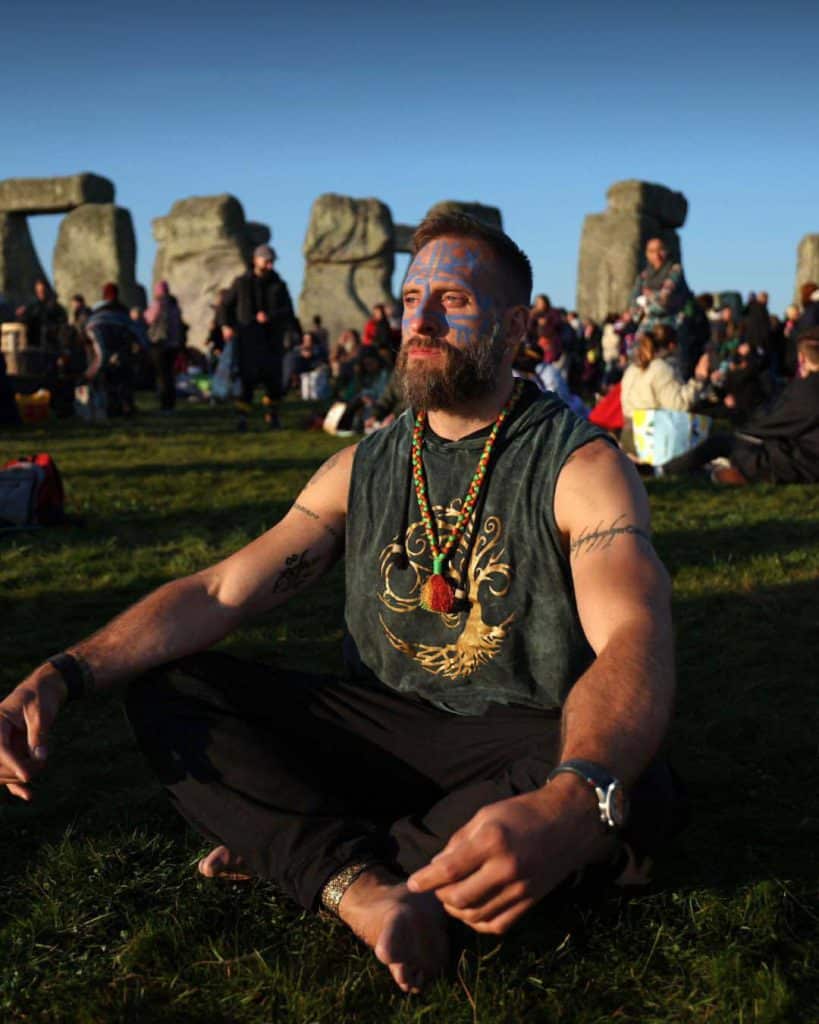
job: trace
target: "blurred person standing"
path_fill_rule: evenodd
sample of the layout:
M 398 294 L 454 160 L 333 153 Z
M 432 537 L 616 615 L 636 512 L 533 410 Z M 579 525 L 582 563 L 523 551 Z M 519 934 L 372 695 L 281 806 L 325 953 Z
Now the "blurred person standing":
M 265 422 L 272 429 L 280 429 L 278 405 L 283 393 L 283 365 L 285 336 L 295 323 L 292 302 L 286 284 L 274 269 L 276 253 L 269 245 L 263 244 L 254 249 L 251 269 L 236 278 L 226 293 L 217 314 L 225 342 L 234 340 L 234 365 L 241 380 L 242 393 L 237 405 L 239 416 L 237 427 L 241 432 L 247 429 L 247 417 L 252 405 L 254 391 L 260 385 L 264 388 Z
M 670 257 L 664 241 L 657 236 L 648 240 L 645 252 L 646 266 L 637 276 L 629 302 L 630 309 L 634 319 L 639 321 L 641 331 L 650 331 L 659 324 L 664 324 L 676 330 L 684 320 L 685 307 L 691 295 L 680 263 L 675 263 Z
M 91 343 L 92 355 L 86 374 L 88 381 L 94 381 L 104 389 L 107 416 L 130 416 L 135 412 L 134 399 L 133 348 L 139 345 L 139 338 L 133 327 L 128 308 L 120 302 L 118 286 L 112 282 L 104 284 L 102 292 L 102 302 L 95 306 L 87 322 L 86 333 Z
M 154 368 L 157 389 L 160 402 L 160 411 L 166 414 L 173 411 L 176 401 L 174 370 L 175 363 L 181 349 L 183 336 L 181 311 L 177 300 L 170 292 L 168 282 L 163 280 L 155 283 L 153 300 L 145 313 L 145 322 L 147 326 L 147 335 L 150 345 L 150 357 Z
M 38 278 L 34 285 L 35 298 L 29 303 L 17 308 L 16 313 L 19 320 L 25 324 L 27 331 L 27 342 L 29 346 L 37 347 L 48 353 L 47 366 L 52 371 L 61 347 L 61 330 L 69 321 L 64 307 L 58 302 L 54 293 L 45 278 Z

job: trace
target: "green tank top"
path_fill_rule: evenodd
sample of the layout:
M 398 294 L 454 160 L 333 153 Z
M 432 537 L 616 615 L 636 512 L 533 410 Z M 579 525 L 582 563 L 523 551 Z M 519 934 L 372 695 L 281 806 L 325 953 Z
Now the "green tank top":
M 461 715 L 482 714 L 491 702 L 557 709 L 594 657 L 579 622 L 569 566 L 554 518 L 553 503 L 556 479 L 570 453 L 605 434 L 574 414 L 557 398 L 526 384 L 522 397 L 498 436 L 483 493 L 472 519 L 445 571 L 461 598 L 450 614 L 432 613 L 419 607 L 420 590 L 433 565 L 410 475 L 410 452 L 413 422 L 408 410 L 391 426 L 367 437 L 358 446 L 352 470 L 346 530 L 346 625 L 354 647 L 347 647 L 347 669 L 360 680 L 376 678 L 388 687 L 420 697 L 443 709 Z M 485 441 L 485 432 L 451 443 L 427 430 L 423 453 L 429 500 L 441 538 L 456 518 Z

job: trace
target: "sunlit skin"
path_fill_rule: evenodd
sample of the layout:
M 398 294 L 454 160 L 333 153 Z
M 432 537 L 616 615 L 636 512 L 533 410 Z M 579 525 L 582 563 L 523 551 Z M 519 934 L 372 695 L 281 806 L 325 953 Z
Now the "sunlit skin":
M 439 371 L 446 367 L 452 350 L 464 351 L 489 343 L 494 335 L 508 341 L 508 352 L 498 369 L 496 393 L 476 402 L 467 402 L 457 410 L 434 410 L 430 412 L 430 425 L 442 436 L 454 439 L 493 420 L 507 399 L 512 385 L 511 367 L 516 346 L 525 335 L 529 306 L 509 306 L 505 297 L 499 293 L 500 272 L 497 259 L 490 248 L 477 239 L 443 236 L 428 243 L 417 253 L 410 266 L 403 289 L 402 345 L 410 368 L 424 365 Z M 463 422 L 457 426 L 450 424 L 448 413 L 457 414 Z
M 668 254 L 664 244 L 661 239 L 655 238 L 649 240 L 646 247 L 646 259 L 648 263 L 653 269 L 658 270 L 665 264 L 668 258 Z
M 402 339 L 404 344 L 410 344 L 413 355 L 430 357 L 429 351 L 424 352 L 420 337 L 429 336 L 457 347 L 472 345 L 490 334 L 498 319 L 498 309 L 492 287 L 494 265 L 479 242 L 468 239 L 447 237 L 434 240 L 420 250 L 410 266 L 403 290 L 404 312 L 402 323 Z M 412 339 L 419 339 L 419 346 L 414 344 Z

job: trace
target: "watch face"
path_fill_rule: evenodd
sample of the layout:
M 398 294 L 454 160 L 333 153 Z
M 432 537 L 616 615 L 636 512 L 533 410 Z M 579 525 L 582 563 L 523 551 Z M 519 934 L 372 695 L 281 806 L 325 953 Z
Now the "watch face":
M 622 786 L 619 782 L 615 782 L 609 788 L 606 801 L 609 820 L 612 826 L 616 828 L 620 828 L 625 824 L 628 812 L 628 801 L 624 790 Z

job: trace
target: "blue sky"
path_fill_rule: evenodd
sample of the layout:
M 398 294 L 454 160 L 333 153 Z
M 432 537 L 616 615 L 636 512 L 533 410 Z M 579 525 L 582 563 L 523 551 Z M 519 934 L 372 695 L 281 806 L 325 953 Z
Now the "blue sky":
M 605 208 L 605 189 L 616 180 L 635 177 L 683 190 L 691 206 L 682 237 L 686 274 L 694 290 L 769 289 L 775 311 L 791 301 L 797 244 L 804 233 L 819 232 L 816 39 L 819 19 L 817 3 L 622 3 L 474 2 L 397 4 L 304 2 L 296 4 L 175 0 L 168 4 L 23 3 L 7 0 L 0 15 L 3 45 L 0 79 L 6 140 L 0 148 L 0 176 L 41 176 L 91 170 L 114 179 L 118 203 L 131 209 L 137 233 L 139 278 L 150 284 L 154 245 L 149 222 L 184 196 L 231 192 L 242 201 L 248 218 L 271 224 L 281 272 L 297 295 L 302 275 L 301 247 L 313 198 L 327 190 L 387 201 L 397 222 L 416 222 L 431 204 L 446 197 L 499 205 L 506 229 L 532 257 L 536 287 L 559 304 L 573 306 L 582 217 Z M 34 240 L 47 268 L 59 220 L 32 217 Z

